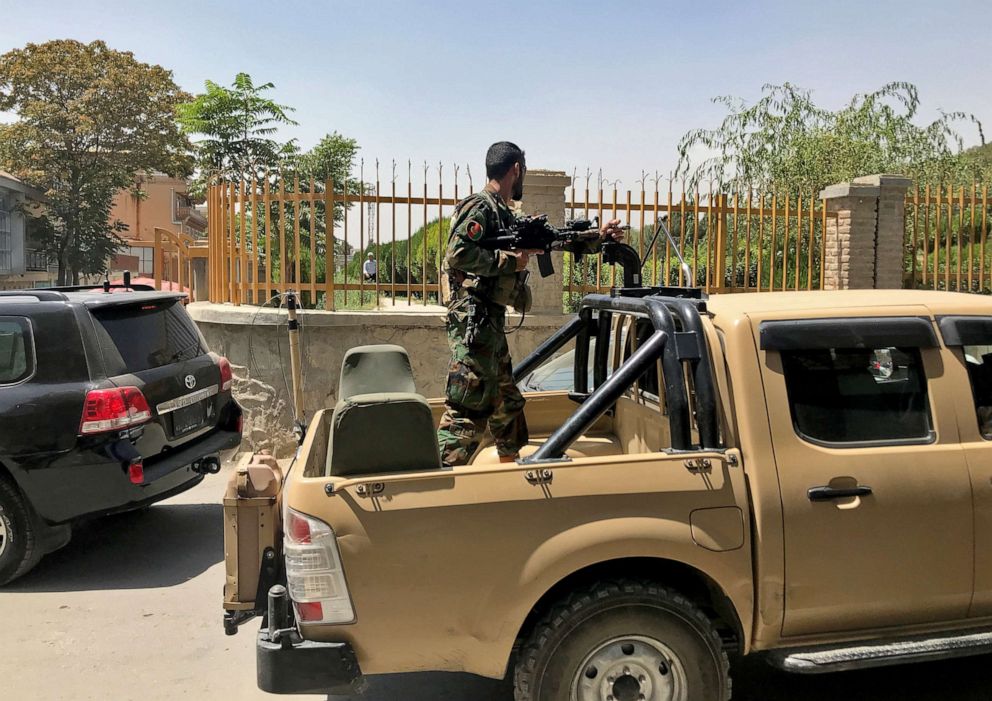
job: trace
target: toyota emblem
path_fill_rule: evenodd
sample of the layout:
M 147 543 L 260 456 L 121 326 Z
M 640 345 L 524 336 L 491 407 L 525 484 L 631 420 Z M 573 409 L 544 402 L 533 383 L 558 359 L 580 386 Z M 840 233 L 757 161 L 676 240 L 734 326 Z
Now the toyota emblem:
M 184 380 L 185 386 L 189 389 L 193 389 L 196 385 L 196 378 L 191 374 L 186 376 Z

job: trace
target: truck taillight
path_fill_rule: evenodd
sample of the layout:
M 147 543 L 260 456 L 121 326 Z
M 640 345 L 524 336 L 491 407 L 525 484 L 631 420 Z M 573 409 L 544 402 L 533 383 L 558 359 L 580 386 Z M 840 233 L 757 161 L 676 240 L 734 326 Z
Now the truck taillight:
M 221 391 L 229 391 L 231 388 L 233 380 L 233 373 L 230 362 L 224 356 L 216 356 L 215 361 L 220 371 L 221 381 L 220 379 Z
M 151 419 L 151 411 L 146 399 L 138 387 L 124 387 L 107 389 L 93 390 L 86 394 L 80 428 L 80 435 L 87 435 L 119 430 L 145 423 Z
M 354 622 L 355 618 L 334 533 L 328 524 L 287 508 L 284 529 L 284 552 L 286 567 L 287 587 L 296 609 L 297 619 L 301 625 L 312 624 L 341 624 Z

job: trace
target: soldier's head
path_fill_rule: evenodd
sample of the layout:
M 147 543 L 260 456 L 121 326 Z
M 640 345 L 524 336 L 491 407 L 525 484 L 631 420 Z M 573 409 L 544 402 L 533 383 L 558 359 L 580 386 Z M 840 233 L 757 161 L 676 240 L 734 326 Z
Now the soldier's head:
M 521 200 L 523 196 L 523 184 L 526 171 L 525 152 L 512 142 L 503 141 L 495 143 L 489 147 L 486 157 L 486 174 L 489 181 L 499 181 L 501 193 L 510 193 L 510 198 L 514 200 Z

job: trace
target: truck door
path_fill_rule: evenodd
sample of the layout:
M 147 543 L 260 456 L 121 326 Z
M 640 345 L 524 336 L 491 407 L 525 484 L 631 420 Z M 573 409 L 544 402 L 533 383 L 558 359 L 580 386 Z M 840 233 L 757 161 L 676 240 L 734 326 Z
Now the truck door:
M 974 541 L 971 482 L 957 431 L 952 382 L 948 378 L 927 309 L 901 308 L 905 316 L 832 319 L 777 319 L 751 320 L 756 334 L 783 504 L 785 561 L 784 637 L 965 619 L 973 591 Z
M 975 524 L 975 590 L 973 602 L 969 613 L 971 617 L 992 617 L 992 316 L 937 316 L 938 322 L 943 341 L 953 359 L 948 361 L 946 370 L 950 380 L 955 382 L 960 435 L 972 481 Z

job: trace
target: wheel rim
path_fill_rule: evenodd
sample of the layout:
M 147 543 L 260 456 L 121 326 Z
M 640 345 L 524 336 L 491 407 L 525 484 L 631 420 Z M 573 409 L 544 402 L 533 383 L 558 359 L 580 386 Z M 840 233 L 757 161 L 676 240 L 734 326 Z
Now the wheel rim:
M 7 547 L 9 540 L 9 534 L 6 519 L 0 514 L 0 557 L 2 557 Z
M 664 643 L 646 636 L 624 636 L 607 641 L 596 648 L 578 667 L 572 684 L 571 701 L 685 701 L 688 697 L 688 688 L 685 669 L 680 658 Z

